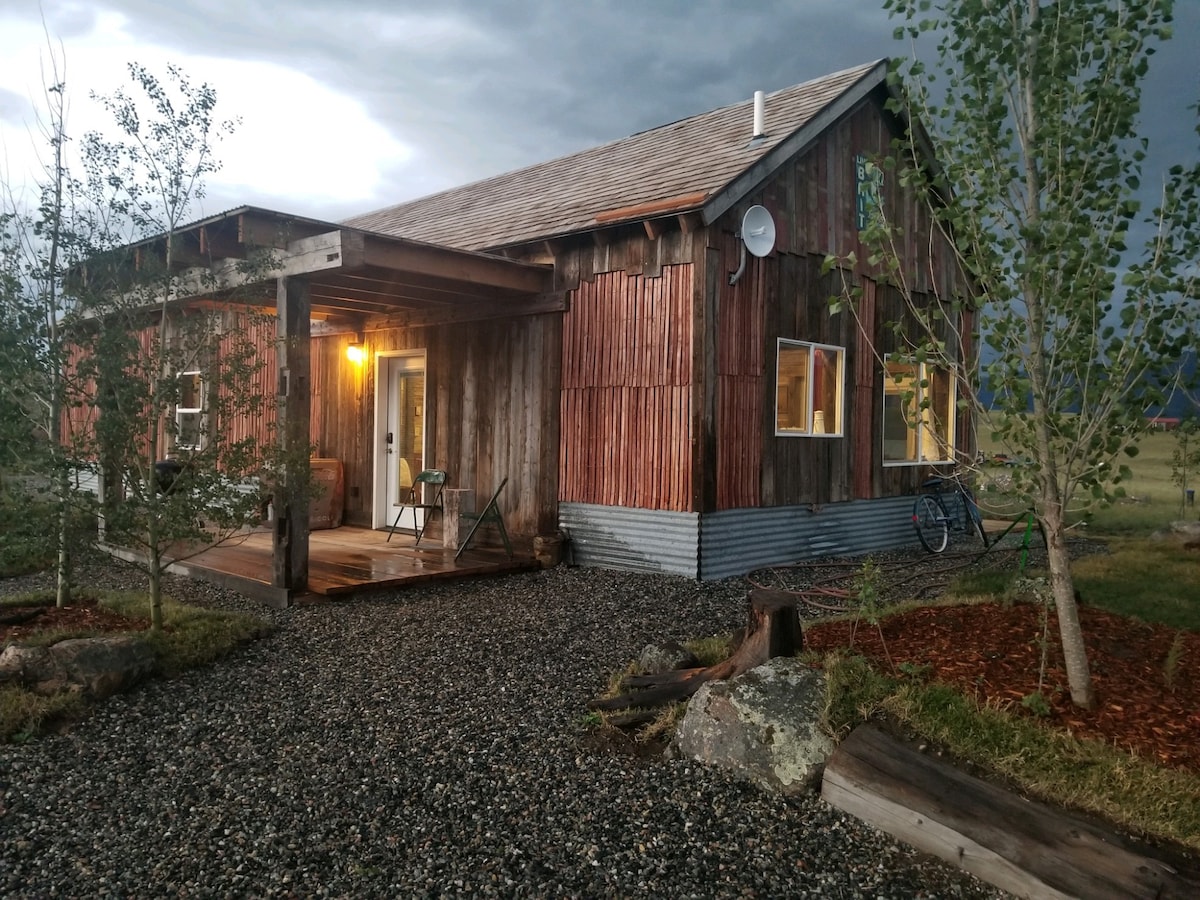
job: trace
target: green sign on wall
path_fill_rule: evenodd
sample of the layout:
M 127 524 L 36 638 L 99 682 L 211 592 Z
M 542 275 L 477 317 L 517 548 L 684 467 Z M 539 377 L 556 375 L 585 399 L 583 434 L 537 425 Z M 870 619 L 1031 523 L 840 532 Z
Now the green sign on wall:
M 856 199 L 856 227 L 860 232 L 866 228 L 874 211 L 880 202 L 883 174 L 881 170 L 865 156 L 857 155 L 855 159 Z

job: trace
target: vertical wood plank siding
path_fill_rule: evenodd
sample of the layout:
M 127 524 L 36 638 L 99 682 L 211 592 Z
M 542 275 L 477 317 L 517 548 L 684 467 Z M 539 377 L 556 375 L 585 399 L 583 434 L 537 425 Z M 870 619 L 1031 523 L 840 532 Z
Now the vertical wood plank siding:
M 251 438 L 260 446 L 265 446 L 274 439 L 273 428 L 276 416 L 275 396 L 277 379 L 275 338 L 276 324 L 272 317 L 255 312 L 245 313 L 232 309 L 224 314 L 218 348 L 221 357 L 226 357 L 236 342 L 249 339 L 253 342 L 257 352 L 256 368 L 251 377 L 251 389 L 266 400 L 254 414 L 248 412 L 215 426 L 221 428 L 227 441 L 234 442 Z
M 766 343 L 766 321 L 765 302 L 767 284 L 778 271 L 777 260 L 748 257 L 746 271 L 735 286 L 730 286 L 728 276 L 719 280 L 720 299 L 717 326 L 717 509 L 760 506 L 761 501 L 761 462 L 764 439 L 764 382 L 772 380 L 765 377 Z M 740 260 L 740 241 L 734 235 L 725 235 L 722 250 L 725 259 Z
M 619 271 L 605 273 L 578 285 L 563 321 L 561 415 L 562 433 L 559 467 L 560 499 L 564 501 L 660 510 L 689 511 L 691 488 L 691 355 L 693 343 L 691 298 L 693 267 L 687 263 L 661 266 L 661 276 L 648 278 Z

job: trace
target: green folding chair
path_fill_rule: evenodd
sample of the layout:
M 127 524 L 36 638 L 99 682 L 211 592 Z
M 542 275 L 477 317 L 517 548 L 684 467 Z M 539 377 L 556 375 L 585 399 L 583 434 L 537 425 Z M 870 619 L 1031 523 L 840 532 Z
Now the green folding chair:
M 477 530 L 481 525 L 489 523 L 497 526 L 509 559 L 513 556 L 511 544 L 500 512 L 497 505 L 498 497 L 509 480 L 505 477 L 486 505 L 480 513 L 463 513 L 462 517 L 474 521 L 465 539 L 461 544 L 455 556 L 456 561 L 465 549 L 466 550 Z
M 442 470 L 431 469 L 419 472 L 410 487 L 408 496 L 400 508 L 385 542 L 389 542 L 392 535 L 395 531 L 404 512 L 408 509 L 413 509 L 415 517 L 416 510 L 428 511 L 428 516 L 422 516 L 420 525 L 413 529 L 416 537 L 415 545 L 419 545 L 422 536 L 435 510 L 440 510 L 445 520 L 443 493 L 447 479 L 447 473 Z M 423 485 L 437 486 L 431 503 L 424 502 Z

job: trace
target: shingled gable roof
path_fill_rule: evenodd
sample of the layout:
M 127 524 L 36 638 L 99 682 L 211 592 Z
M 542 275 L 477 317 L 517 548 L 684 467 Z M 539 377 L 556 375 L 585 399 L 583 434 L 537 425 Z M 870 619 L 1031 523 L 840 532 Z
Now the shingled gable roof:
M 704 113 L 568 156 L 345 220 L 344 226 L 469 250 L 490 250 L 593 230 L 607 225 L 699 210 L 709 223 L 750 192 L 886 80 L 887 60 L 879 60 L 768 94 L 765 103 L 765 140 L 751 147 L 753 100 Z

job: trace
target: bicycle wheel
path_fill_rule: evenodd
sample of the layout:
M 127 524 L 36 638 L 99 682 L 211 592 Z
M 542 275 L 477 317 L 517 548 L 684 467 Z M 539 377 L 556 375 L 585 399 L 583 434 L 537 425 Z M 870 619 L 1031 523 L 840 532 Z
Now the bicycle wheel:
M 913 525 L 921 544 L 931 553 L 940 553 L 946 548 L 949 538 L 949 518 L 940 500 L 932 495 L 923 495 L 915 501 L 913 513 Z

